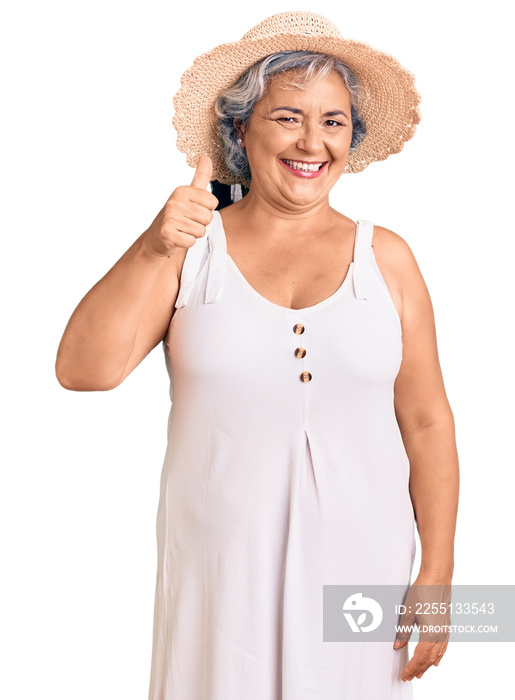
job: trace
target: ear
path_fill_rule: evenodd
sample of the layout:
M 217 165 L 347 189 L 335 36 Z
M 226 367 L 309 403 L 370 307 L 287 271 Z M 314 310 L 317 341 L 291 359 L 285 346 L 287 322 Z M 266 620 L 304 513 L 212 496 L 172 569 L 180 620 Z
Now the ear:
M 242 139 L 242 146 L 244 146 L 244 128 L 242 123 L 240 119 L 239 119 L 234 118 L 233 122 L 238 138 Z

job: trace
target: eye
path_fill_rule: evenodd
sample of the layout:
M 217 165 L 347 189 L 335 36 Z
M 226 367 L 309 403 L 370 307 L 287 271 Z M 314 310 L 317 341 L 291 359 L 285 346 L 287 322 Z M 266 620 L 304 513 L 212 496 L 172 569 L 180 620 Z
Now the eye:
M 278 121 L 282 121 L 286 123 L 292 123 L 292 122 L 288 120 L 293 120 L 293 122 L 297 122 L 298 121 L 296 118 L 292 117 L 281 117 L 276 120 Z M 338 126 L 342 126 L 343 125 L 339 122 L 335 120 L 329 119 L 330 120 L 326 120 L 326 124 L 331 122 L 332 124 L 333 125 Z

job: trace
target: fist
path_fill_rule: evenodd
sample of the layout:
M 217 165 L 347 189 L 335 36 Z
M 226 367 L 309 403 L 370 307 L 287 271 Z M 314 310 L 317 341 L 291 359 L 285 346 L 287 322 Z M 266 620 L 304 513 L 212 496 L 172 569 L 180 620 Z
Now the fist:
M 208 155 L 202 154 L 199 159 L 192 182 L 189 186 L 180 186 L 175 189 L 149 228 L 144 235 L 145 244 L 153 254 L 159 257 L 168 257 L 179 248 L 189 248 L 195 244 L 196 239 L 205 235 L 207 225 L 212 221 L 214 211 L 218 205 L 219 201 L 212 193 L 206 190 L 212 176 L 212 162 Z

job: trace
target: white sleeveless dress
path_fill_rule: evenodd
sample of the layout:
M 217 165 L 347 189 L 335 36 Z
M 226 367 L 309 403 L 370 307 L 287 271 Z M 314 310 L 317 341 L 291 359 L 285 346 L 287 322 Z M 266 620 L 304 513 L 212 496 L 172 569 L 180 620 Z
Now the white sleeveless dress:
M 355 584 L 409 584 L 415 552 L 414 514 L 408 488 L 409 463 L 394 412 L 393 385 L 403 357 L 400 319 L 373 254 L 371 221 L 358 220 L 353 260 L 342 286 L 319 304 L 296 310 L 274 304 L 252 288 L 228 255 L 221 216 L 217 210 L 205 233 L 186 254 L 174 316 L 163 344 L 170 381 L 171 407 L 156 526 L 158 558 L 149 700 L 410 700 L 413 682 L 402 682 L 399 675 L 408 661 L 408 646 L 396 651 L 392 642 L 354 643 L 323 643 L 322 585 Z

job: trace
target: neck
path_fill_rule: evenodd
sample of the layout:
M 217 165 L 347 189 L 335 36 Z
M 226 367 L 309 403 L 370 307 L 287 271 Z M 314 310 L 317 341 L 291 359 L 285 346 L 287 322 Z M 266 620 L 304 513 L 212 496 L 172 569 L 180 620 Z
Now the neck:
M 308 202 L 297 202 L 289 200 L 280 193 L 274 198 L 264 197 L 252 182 L 250 189 L 246 196 L 231 206 L 232 213 L 243 216 L 250 229 L 256 227 L 262 230 L 272 230 L 278 234 L 291 232 L 293 227 L 298 233 L 311 232 L 321 226 L 327 226 L 328 221 L 332 219 L 335 213 L 331 207 L 327 196 L 322 199 Z

